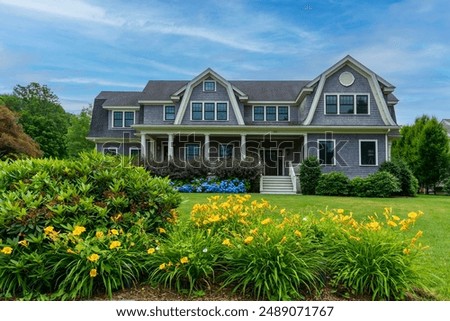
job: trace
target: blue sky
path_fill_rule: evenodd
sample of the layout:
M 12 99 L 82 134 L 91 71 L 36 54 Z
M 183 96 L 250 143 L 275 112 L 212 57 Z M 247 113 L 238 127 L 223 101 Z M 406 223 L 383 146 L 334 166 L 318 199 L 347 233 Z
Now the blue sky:
M 440 119 L 450 117 L 450 1 L 444 0 L 367 1 L 327 0 L 322 1 L 284 0 L 247 1 L 233 0 L 204 1 L 174 0 L 156 1 L 150 0 L 103 1 L 91 0 L 74 1 L 62 0 L 0 0 L 0 93 L 11 93 L 14 86 L 37 82 L 48 85 L 59 97 L 62 105 L 67 111 L 76 113 L 93 101 L 101 90 L 142 90 L 149 79 L 191 79 L 209 67 L 230 80 L 252 79 L 256 80 L 279 79 L 311 80 L 342 58 L 349 54 L 397 87 L 395 93 L 400 101 L 397 107 L 397 117 L 400 124 L 413 123 L 415 118 L 423 114 L 433 115 Z

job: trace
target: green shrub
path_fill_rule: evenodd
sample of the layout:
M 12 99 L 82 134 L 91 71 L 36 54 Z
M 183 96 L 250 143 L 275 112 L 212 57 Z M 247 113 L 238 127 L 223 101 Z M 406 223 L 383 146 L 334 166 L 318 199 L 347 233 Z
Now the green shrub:
M 399 181 L 401 190 L 400 192 L 395 193 L 395 195 L 408 196 L 415 196 L 418 190 L 419 185 L 417 180 L 408 166 L 407 163 L 401 160 L 397 160 L 395 161 L 390 161 L 382 163 L 380 167 L 379 171 L 385 171 L 390 173 L 396 177 Z
M 0 163 L 0 245 L 11 249 L 10 253 L 1 257 L 0 266 L 0 296 L 37 296 L 43 293 L 53 293 L 55 297 L 63 299 L 89 296 L 95 291 L 107 291 L 110 295 L 113 290 L 130 285 L 141 277 L 142 270 L 139 258 L 161 228 L 165 228 L 175 221 L 176 216 L 173 210 L 180 202 L 180 196 L 172 187 L 167 179 L 153 178 L 142 168 L 130 166 L 127 159 L 94 153 L 80 154 L 80 160 L 63 160 L 39 159 Z M 92 254 L 99 255 L 101 259 L 92 263 L 87 258 Z M 93 263 L 99 263 L 94 276 L 89 273 L 93 268 Z M 116 246 L 110 247 L 113 241 Z
M 201 290 L 208 286 L 212 282 L 219 268 L 217 261 L 220 253 L 220 241 L 205 230 L 200 230 L 182 227 L 177 228 L 165 239 L 156 247 L 150 248 L 146 260 L 146 268 L 149 272 L 149 277 L 148 282 L 152 284 L 159 284 L 169 288 L 174 287 L 178 292 Z
M 350 188 L 350 181 L 344 173 L 340 172 L 330 172 L 332 173 L 323 174 L 320 178 L 317 185 L 316 190 L 316 194 L 321 195 L 340 196 L 344 196 L 349 194 Z
M 145 167 L 154 175 L 160 177 L 167 177 L 173 180 L 184 182 L 188 182 L 194 179 L 207 177 L 210 172 L 210 167 L 209 162 L 202 159 L 189 160 L 189 162 L 178 160 L 172 160 L 167 161 L 167 160 L 160 162 L 153 160 L 149 160 Z
M 368 188 L 367 183 L 368 185 L 368 180 L 364 178 L 358 177 L 354 177 L 350 182 L 350 195 L 360 197 L 365 197 L 367 193 Z
M 259 192 L 260 186 L 260 179 L 262 172 L 262 167 L 259 163 L 257 159 L 247 159 L 243 160 L 239 159 L 229 159 L 231 160 L 220 161 L 212 165 L 212 169 L 211 173 L 219 179 L 224 180 L 237 178 L 241 180 L 244 180 L 249 183 L 250 187 L 249 192 Z
M 360 196 L 369 197 L 378 197 L 382 198 L 386 197 L 390 197 L 401 191 L 399 180 L 393 175 L 385 171 L 380 171 L 373 174 L 368 175 L 364 184 L 365 188 L 364 194 Z
M 305 159 L 300 166 L 299 178 L 301 187 L 302 194 L 307 195 L 314 195 L 316 192 L 316 188 L 319 180 L 322 174 L 321 172 L 319 160 L 315 157 L 310 157 Z

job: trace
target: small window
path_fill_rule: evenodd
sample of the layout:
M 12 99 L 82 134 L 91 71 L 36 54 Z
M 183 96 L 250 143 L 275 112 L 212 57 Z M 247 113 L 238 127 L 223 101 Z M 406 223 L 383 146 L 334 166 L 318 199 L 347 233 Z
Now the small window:
M 227 120 L 228 116 L 228 107 L 227 103 L 217 103 L 217 120 Z
M 175 106 L 165 106 L 164 111 L 164 120 L 169 121 L 171 121 L 175 119 Z
M 340 114 L 353 114 L 354 112 L 354 96 L 352 95 L 342 95 L 338 98 L 340 98 Z
M 202 103 L 192 103 L 192 120 L 202 120 Z
M 357 95 L 356 98 L 356 113 L 359 114 L 367 114 L 369 113 L 368 108 L 368 96 L 366 95 Z
M 190 160 L 198 158 L 200 155 L 200 145 L 198 144 L 186 144 L 185 149 L 185 158 L 186 160 Z
M 335 148 L 335 144 L 334 140 L 319 140 L 318 143 L 318 148 L 319 160 L 322 165 L 335 165 L 335 154 L 334 156 Z
M 219 158 L 224 159 L 228 159 L 233 157 L 233 145 L 229 144 L 220 144 L 219 147 Z
M 326 95 L 326 108 L 325 113 L 328 114 L 337 114 L 337 95 Z
M 278 121 L 287 121 L 289 120 L 288 107 L 289 106 L 279 106 L 278 109 Z
M 365 166 L 376 166 L 378 162 L 377 161 L 377 141 L 360 141 L 360 165 Z
M 106 147 L 104 148 L 103 149 L 103 153 L 106 155 L 114 155 L 112 156 L 118 155 L 118 148 L 116 147 Z
M 264 121 L 264 106 L 255 106 L 254 109 L 254 121 Z
M 266 121 L 276 121 L 276 106 L 267 106 L 266 109 Z
M 204 91 L 216 91 L 216 83 L 215 81 L 207 80 L 208 81 L 204 81 L 203 86 L 204 84 Z
M 215 104 L 213 103 L 205 103 L 204 106 L 204 120 L 214 120 L 215 118 Z

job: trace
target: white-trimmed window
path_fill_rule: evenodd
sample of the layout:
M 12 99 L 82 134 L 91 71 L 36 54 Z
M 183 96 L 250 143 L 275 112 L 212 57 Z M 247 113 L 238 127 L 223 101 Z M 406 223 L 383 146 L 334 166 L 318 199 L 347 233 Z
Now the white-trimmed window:
M 191 120 L 202 121 L 228 121 L 228 102 L 191 102 Z
M 203 83 L 203 90 L 206 91 L 210 92 L 212 91 L 216 91 L 216 81 L 212 80 L 205 80 Z
M 103 149 L 103 153 L 106 155 L 118 155 L 118 147 L 104 147 Z
M 359 140 L 359 150 L 360 166 L 378 166 L 378 141 L 376 140 Z
M 195 159 L 200 157 L 200 144 L 198 143 L 189 143 L 185 145 L 185 160 L 190 160 Z
M 327 140 L 323 139 L 325 140 L 318 140 L 318 158 L 321 165 L 334 165 L 336 164 L 335 151 L 335 140 Z
M 253 107 L 253 121 L 268 121 L 272 122 L 277 121 L 289 121 L 289 106 L 277 106 L 273 105 L 267 106 L 261 106 L 257 105 Z
M 113 111 L 112 114 L 112 127 L 115 128 L 122 128 L 131 127 L 135 122 L 135 112 L 133 111 Z
M 327 115 L 370 115 L 369 100 L 369 94 L 325 94 L 324 105 L 324 113 Z
M 168 105 L 164 106 L 164 120 L 167 121 L 171 121 L 175 120 L 175 106 L 173 105 Z
M 218 149 L 219 155 L 219 159 L 228 159 L 233 158 L 234 148 L 235 147 L 231 144 L 221 144 L 223 143 L 219 144 L 219 151 Z
M 130 147 L 129 150 L 129 157 L 133 158 L 134 159 L 138 159 L 138 161 L 141 157 L 141 149 L 138 147 Z

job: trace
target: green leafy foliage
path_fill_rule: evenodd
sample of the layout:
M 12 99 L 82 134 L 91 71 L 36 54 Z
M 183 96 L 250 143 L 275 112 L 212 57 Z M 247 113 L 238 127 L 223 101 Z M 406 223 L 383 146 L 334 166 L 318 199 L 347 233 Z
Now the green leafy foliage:
M 76 157 L 79 153 L 83 152 L 87 152 L 93 150 L 95 146 L 93 142 L 86 139 L 88 135 L 91 121 L 92 107 L 83 109 L 79 115 L 75 115 L 70 118 L 70 125 L 69 125 L 66 137 L 67 145 L 67 153 L 69 157 Z
M 332 173 L 323 174 L 320 178 L 317 185 L 316 190 L 316 194 L 321 195 L 339 196 L 342 195 L 349 195 L 350 189 L 350 181 L 344 173 L 340 172 L 330 172 Z
M 391 161 L 382 163 L 379 170 L 388 172 L 395 176 L 399 180 L 401 189 L 400 193 L 396 193 L 396 195 L 407 196 L 415 196 L 418 190 L 419 185 L 417 180 L 414 176 L 412 172 L 406 162 L 401 160 Z
M 316 192 L 316 188 L 318 183 L 321 176 L 320 161 L 315 157 L 309 157 L 303 161 L 300 167 L 300 171 L 299 176 L 302 194 L 307 195 L 314 195 Z
M 7 249 L 0 257 L 0 295 L 4 297 L 31 295 L 35 297 L 43 293 L 52 293 L 58 299 L 73 299 L 79 297 L 89 297 L 93 292 L 104 291 L 111 295 L 112 291 L 129 286 L 141 278 L 144 270 L 141 259 L 158 234 L 158 230 L 174 223 L 176 216 L 174 209 L 180 202 L 179 194 L 172 188 L 167 179 L 150 177 L 146 169 L 130 166 L 127 159 L 94 153 L 82 153 L 79 160 L 63 160 L 41 159 L 0 162 L 0 246 Z M 89 260 L 91 254 L 99 255 L 98 259 Z

